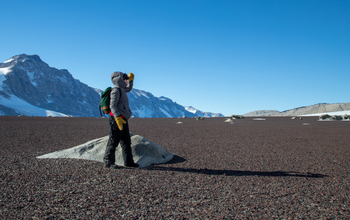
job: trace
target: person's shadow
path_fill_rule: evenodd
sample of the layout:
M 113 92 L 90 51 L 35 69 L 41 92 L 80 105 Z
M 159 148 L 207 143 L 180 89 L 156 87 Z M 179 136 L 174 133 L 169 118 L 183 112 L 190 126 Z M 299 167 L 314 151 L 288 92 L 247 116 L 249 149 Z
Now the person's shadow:
M 213 175 L 236 176 L 258 176 L 291 177 L 295 177 L 318 178 L 322 178 L 327 177 L 327 175 L 311 173 L 307 172 L 308 173 L 303 173 L 291 171 L 292 172 L 280 171 L 252 171 L 230 170 L 223 170 L 205 169 L 183 168 L 170 167 L 166 167 L 158 165 L 154 165 L 145 168 L 147 169 L 164 171 L 168 171 L 196 173 L 209 175 Z M 184 158 L 174 155 L 173 159 L 166 163 L 164 164 L 172 164 L 181 163 L 187 161 Z

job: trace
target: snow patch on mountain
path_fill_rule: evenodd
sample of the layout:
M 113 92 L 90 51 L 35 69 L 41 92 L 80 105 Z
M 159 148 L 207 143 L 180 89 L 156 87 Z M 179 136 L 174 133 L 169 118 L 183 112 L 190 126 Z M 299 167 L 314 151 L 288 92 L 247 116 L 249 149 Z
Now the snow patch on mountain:
M 54 111 L 43 109 L 32 105 L 13 95 L 12 96 L 11 94 L 9 99 L 0 96 L 1 104 L 9 108 L 15 109 L 17 112 L 23 115 L 30 116 L 51 116 L 68 117 L 68 115 Z M 4 115 L 1 112 L 0 113 L 0 115 Z
M 0 90 L 4 90 L 2 89 L 3 83 L 3 81 L 7 80 L 6 79 L 5 75 L 0 73 Z
M 135 95 L 136 94 L 138 96 L 143 96 L 147 98 L 150 98 L 145 91 L 139 90 L 135 90 L 133 91 Z
M 68 82 L 66 77 L 64 76 L 56 76 L 56 78 L 64 83 L 67 83 Z
M 168 113 L 169 112 L 164 109 L 160 107 L 159 109 L 168 117 L 173 117 Z
M 0 90 L 4 90 L 2 89 L 3 83 L 6 79 L 6 78 L 5 76 L 12 71 L 11 67 L 6 67 L 4 68 L 0 68 Z
M 132 111 L 134 116 L 137 115 L 137 117 L 146 118 L 153 114 L 153 110 L 150 109 L 146 106 L 141 106 L 140 108 L 134 109 Z
M 197 109 L 196 109 L 191 106 L 187 106 L 189 107 L 185 107 L 186 110 L 194 114 L 197 112 Z
M 6 75 L 12 71 L 11 67 L 6 67 L 4 68 L 0 68 L 0 74 L 2 75 Z
M 37 82 L 35 82 L 35 72 L 31 72 L 27 71 L 27 74 L 33 86 L 36 86 L 34 87 L 38 86 Z
M 12 62 L 15 58 L 11 58 L 9 59 L 4 62 L 4 63 L 8 63 Z
M 196 116 L 203 117 L 223 117 L 225 116 L 220 113 L 217 113 L 205 112 L 198 110 L 191 106 L 187 106 L 186 108 L 185 106 L 186 111 L 190 112 L 196 115 Z

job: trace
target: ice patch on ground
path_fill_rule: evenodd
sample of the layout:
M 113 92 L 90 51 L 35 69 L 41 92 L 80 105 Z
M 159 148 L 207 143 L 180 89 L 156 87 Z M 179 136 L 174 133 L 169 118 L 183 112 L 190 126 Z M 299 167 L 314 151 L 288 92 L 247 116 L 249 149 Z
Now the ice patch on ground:
M 320 116 L 325 114 L 332 115 L 346 115 L 344 114 L 350 115 L 350 110 L 348 110 L 344 111 L 330 112 L 318 113 L 312 114 L 300 115 L 297 116 L 301 116 L 306 117 L 309 116 Z

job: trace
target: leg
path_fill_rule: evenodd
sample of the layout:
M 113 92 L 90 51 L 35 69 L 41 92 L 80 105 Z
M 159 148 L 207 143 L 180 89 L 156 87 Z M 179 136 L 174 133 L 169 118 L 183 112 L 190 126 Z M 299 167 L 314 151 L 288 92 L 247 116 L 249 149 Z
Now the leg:
M 123 133 L 120 140 L 120 144 L 122 148 L 123 157 L 124 163 L 125 166 L 134 167 L 138 167 L 138 164 L 135 164 L 133 158 L 131 147 L 131 142 L 129 129 L 128 125 L 128 121 L 123 127 Z
M 109 166 L 115 163 L 115 151 L 117 147 L 122 136 L 122 131 L 120 131 L 114 119 L 114 117 L 110 116 L 109 120 L 110 128 L 109 139 L 107 144 L 105 153 L 104 158 L 104 163 L 108 166 L 109 164 Z

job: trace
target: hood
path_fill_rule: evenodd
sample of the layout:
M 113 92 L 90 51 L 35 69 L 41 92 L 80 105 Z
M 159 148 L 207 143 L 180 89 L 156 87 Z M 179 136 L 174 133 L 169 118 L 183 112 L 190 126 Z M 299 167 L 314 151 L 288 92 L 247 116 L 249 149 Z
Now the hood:
M 123 74 L 125 73 L 117 71 L 113 73 L 112 72 L 111 79 L 112 81 L 115 86 L 121 88 L 125 89 L 127 86 L 127 82 L 126 84 L 124 80 L 123 79 Z

